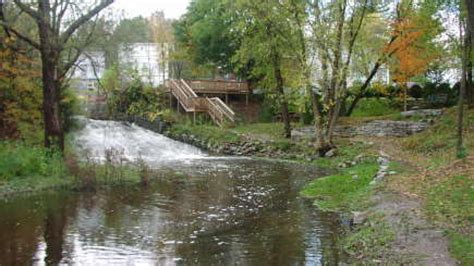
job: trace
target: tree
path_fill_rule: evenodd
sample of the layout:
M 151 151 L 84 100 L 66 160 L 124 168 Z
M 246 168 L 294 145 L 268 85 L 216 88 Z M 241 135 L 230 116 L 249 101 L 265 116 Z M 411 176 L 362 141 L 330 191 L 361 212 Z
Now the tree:
M 474 4 L 469 0 L 461 1 L 459 4 L 459 29 L 461 49 L 460 55 L 461 63 L 461 84 L 459 94 L 458 106 L 457 121 L 457 143 L 456 148 L 458 157 L 464 157 L 464 141 L 463 137 L 464 125 L 464 111 L 466 88 L 468 84 L 468 66 L 473 58 L 471 54 L 472 50 L 472 29 L 473 25 L 471 20 L 474 16 Z
M 160 69 L 161 68 L 163 80 L 165 80 L 166 70 L 166 66 L 169 61 L 169 52 L 170 48 L 174 46 L 174 38 L 172 28 L 172 21 L 166 19 L 164 14 L 162 11 L 154 12 L 150 18 L 150 24 L 152 35 L 154 42 L 159 44 L 158 52 L 159 54 L 159 63 L 161 63 Z
M 407 83 L 413 78 L 426 72 L 433 61 L 439 57 L 437 46 L 433 43 L 439 32 L 439 25 L 437 21 L 433 19 L 433 15 L 431 10 L 426 8 L 420 8 L 416 11 L 411 2 L 407 5 L 398 5 L 399 12 L 404 14 L 399 19 L 395 21 L 393 33 L 397 37 L 393 43 L 389 47 L 393 52 L 393 58 L 391 66 L 394 79 L 403 90 L 404 106 L 404 110 L 407 111 L 407 96 L 408 90 Z
M 298 26 L 299 60 L 302 70 L 304 83 L 307 91 L 310 96 L 314 115 L 315 129 L 318 145 L 317 149 L 321 156 L 334 147 L 333 138 L 334 129 L 341 109 L 342 101 L 347 93 L 347 79 L 355 46 L 360 30 L 369 10 L 369 1 L 359 1 L 335 0 L 333 1 L 311 1 L 308 5 L 298 1 L 291 1 L 293 16 Z M 308 24 L 310 28 L 309 41 L 305 37 L 305 32 Z
M 285 91 L 285 86 L 289 85 L 288 70 L 292 68 L 287 62 L 293 62 L 291 48 L 293 29 L 287 19 L 291 15 L 282 8 L 282 6 L 276 1 L 264 1 L 258 2 L 247 0 L 238 1 L 235 8 L 240 18 L 239 22 L 235 23 L 235 31 L 241 35 L 241 43 L 234 59 L 240 68 L 246 68 L 249 62 L 254 63 L 249 74 L 260 79 L 260 82 L 264 87 L 272 89 L 265 96 L 272 97 L 279 106 L 284 127 L 284 136 L 287 138 L 291 137 L 291 127 L 289 113 L 288 95 Z
M 61 118 L 60 101 L 66 75 L 89 42 L 90 38 L 81 43 L 71 41 L 75 33 L 83 26 L 105 8 L 114 2 L 112 0 L 101 0 L 98 4 L 91 7 L 84 13 L 80 11 L 82 9 L 77 4 L 70 0 L 58 0 L 52 3 L 48 0 L 39 0 L 26 3 L 20 0 L 12 0 L 16 7 L 36 22 L 39 37 L 36 38 L 18 30 L 18 25 L 15 25 L 15 14 L 3 14 L 4 1 L 0 0 L 0 6 L 3 15 L 0 19 L 0 23 L 6 31 L 25 42 L 39 51 L 42 64 L 43 110 L 45 147 L 64 151 L 64 132 Z M 63 61 L 67 54 L 75 54 L 68 58 L 66 62 Z
M 175 39 L 179 46 L 186 49 L 192 62 L 201 66 L 211 66 L 213 71 L 218 68 L 228 71 L 233 71 L 232 58 L 240 45 L 240 35 L 236 34 L 232 34 L 231 28 L 232 28 L 236 19 L 233 15 L 232 9 L 233 3 L 229 1 L 217 0 L 195 0 L 190 3 L 187 11 L 180 20 L 173 24 Z
M 466 26 L 465 39 L 465 43 L 467 51 L 467 60 L 466 65 L 467 81 L 466 88 L 468 96 L 468 101 L 470 108 L 474 107 L 474 91 L 473 74 L 472 76 L 474 61 L 473 63 L 474 57 L 473 52 L 474 38 L 474 2 L 472 1 L 465 0 L 466 17 L 465 28 Z

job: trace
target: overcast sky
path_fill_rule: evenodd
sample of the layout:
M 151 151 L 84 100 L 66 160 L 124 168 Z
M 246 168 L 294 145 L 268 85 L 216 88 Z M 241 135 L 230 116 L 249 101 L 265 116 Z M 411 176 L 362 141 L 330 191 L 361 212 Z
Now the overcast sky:
M 176 19 L 180 17 L 185 12 L 190 0 L 116 0 L 114 4 L 113 3 L 113 8 L 117 10 L 124 10 L 127 18 L 133 17 L 141 15 L 145 17 L 158 10 L 164 11 L 166 18 Z

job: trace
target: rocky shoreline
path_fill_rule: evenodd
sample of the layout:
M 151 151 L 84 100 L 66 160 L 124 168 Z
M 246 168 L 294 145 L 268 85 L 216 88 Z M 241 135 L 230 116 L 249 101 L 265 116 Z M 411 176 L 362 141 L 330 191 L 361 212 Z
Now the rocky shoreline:
M 315 154 L 304 153 L 287 150 L 283 148 L 275 147 L 277 146 L 274 142 L 270 141 L 252 140 L 254 139 L 244 138 L 239 141 L 232 141 L 220 143 L 217 143 L 211 139 L 205 139 L 193 134 L 177 134 L 172 132 L 172 130 L 164 131 L 164 135 L 175 140 L 195 146 L 210 152 L 219 154 L 241 156 L 260 157 L 280 159 L 313 161 L 319 156 L 313 155 Z

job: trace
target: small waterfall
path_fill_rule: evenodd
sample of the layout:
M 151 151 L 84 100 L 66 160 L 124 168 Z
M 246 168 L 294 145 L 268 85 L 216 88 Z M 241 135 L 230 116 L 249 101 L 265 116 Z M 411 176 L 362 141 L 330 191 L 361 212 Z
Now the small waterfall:
M 207 155 L 199 149 L 193 146 L 173 140 L 162 135 L 140 127 L 135 125 L 122 122 L 97 120 L 81 118 L 84 127 L 75 134 L 75 142 L 79 150 L 86 151 L 91 158 L 95 159 L 104 160 L 107 150 L 113 150 L 117 152 L 127 160 L 130 161 L 144 160 L 148 165 L 154 165 L 178 161 L 207 158 Z

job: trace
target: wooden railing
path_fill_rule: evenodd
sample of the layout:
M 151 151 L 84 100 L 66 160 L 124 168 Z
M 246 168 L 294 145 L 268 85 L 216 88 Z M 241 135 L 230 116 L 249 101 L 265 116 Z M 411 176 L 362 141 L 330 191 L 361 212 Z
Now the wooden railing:
M 215 80 L 217 81 L 209 80 L 192 80 L 188 81 L 193 90 L 198 93 L 221 93 L 226 94 L 224 93 L 233 94 L 249 94 L 249 87 L 247 82 L 229 81 L 225 81 Z
M 235 121 L 235 114 L 230 107 L 227 106 L 220 98 L 216 97 L 211 98 L 205 97 L 199 97 L 195 92 L 191 86 L 185 81 L 181 79 L 182 80 L 171 80 L 167 83 L 171 93 L 175 96 L 179 103 L 185 110 L 187 112 L 207 112 L 214 122 L 220 126 L 224 125 L 226 121 L 230 122 L 232 125 Z
M 184 80 L 170 80 L 169 85 L 171 93 L 177 98 L 179 102 L 186 112 L 194 112 L 205 111 L 205 104 L 202 98 L 197 96 L 197 95 L 191 88 Z
M 231 123 L 235 123 L 235 114 L 221 99 L 217 97 L 212 97 L 214 98 L 206 98 L 206 101 L 208 113 L 215 123 L 219 125 L 219 126 L 223 126 L 225 123 L 227 121 Z

